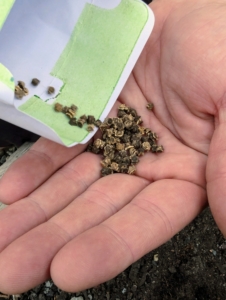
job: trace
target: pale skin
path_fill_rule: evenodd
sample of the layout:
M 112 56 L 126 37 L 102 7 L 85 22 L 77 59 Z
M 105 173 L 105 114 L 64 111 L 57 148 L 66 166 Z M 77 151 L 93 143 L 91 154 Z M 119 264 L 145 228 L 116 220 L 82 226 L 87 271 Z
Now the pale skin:
M 226 93 L 226 24 L 225 20 L 226 10 L 225 1 L 207 0 L 156 0 L 150 5 L 156 17 L 154 30 L 111 114 L 115 115 L 119 103 L 124 103 L 136 109 L 143 118 L 145 125 L 159 134 L 159 143 L 165 147 L 164 153 L 156 154 L 148 153 L 142 157 L 137 167 L 136 177 L 118 173 L 100 179 L 100 156 L 84 152 L 85 146 L 81 145 L 68 149 L 42 138 L 35 144 L 30 151 L 12 165 L 0 182 L 0 201 L 11 205 L 0 213 L 0 271 L 0 292 L 12 294 L 21 293 L 37 285 L 51 277 L 58 286 L 65 291 L 74 292 L 95 286 L 112 278 L 148 252 L 164 243 L 188 224 L 209 204 L 214 217 L 222 233 L 226 235 Z M 148 102 L 154 103 L 155 107 L 153 113 L 144 108 Z

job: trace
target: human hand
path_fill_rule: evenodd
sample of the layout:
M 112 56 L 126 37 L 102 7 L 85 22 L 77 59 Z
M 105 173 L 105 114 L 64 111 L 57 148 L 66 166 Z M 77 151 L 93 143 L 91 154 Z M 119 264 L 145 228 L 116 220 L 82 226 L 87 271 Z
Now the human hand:
M 223 137 L 225 113 L 225 86 L 224 64 L 226 45 L 225 6 L 224 1 L 204 0 L 198 1 L 171 0 L 156 0 L 151 5 L 156 17 L 154 30 L 144 50 L 119 98 L 119 102 L 135 108 L 142 117 L 145 126 L 158 133 L 160 143 L 166 150 L 160 154 L 146 153 L 139 161 L 136 177 L 118 173 L 100 179 L 100 157 L 91 153 L 84 152 L 85 146 L 81 145 L 68 149 L 41 138 L 28 153 L 14 163 L 2 179 L 0 185 L 0 200 L 10 206 L 0 212 L 0 269 L 5 271 L 0 273 L 0 291 L 7 293 L 22 293 L 51 277 L 60 288 L 67 291 L 77 291 L 99 284 L 115 276 L 146 253 L 164 243 L 185 226 L 207 205 L 206 192 L 218 224 L 224 233 L 225 216 L 223 198 L 224 162 L 223 158 L 225 145 Z M 153 102 L 155 106 L 153 113 L 146 110 L 146 102 Z M 115 115 L 118 102 L 110 114 Z

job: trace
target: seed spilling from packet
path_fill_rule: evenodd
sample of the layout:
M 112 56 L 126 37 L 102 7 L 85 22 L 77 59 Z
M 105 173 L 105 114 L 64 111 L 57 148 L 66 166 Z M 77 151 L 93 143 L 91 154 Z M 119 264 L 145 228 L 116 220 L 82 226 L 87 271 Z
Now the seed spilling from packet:
M 103 123 L 98 126 L 102 134 L 102 138 L 95 139 L 92 144 L 88 145 L 87 151 L 97 154 L 103 154 L 103 159 L 101 162 L 102 169 L 101 170 L 101 175 L 106 176 L 115 173 L 135 174 L 136 170 L 136 166 L 141 156 L 142 156 L 147 152 L 159 153 L 164 151 L 163 145 L 157 145 L 158 138 L 157 134 L 150 129 L 142 126 L 143 121 L 136 111 L 136 110 L 125 105 L 121 104 L 118 109 L 117 118 L 107 118 Z M 148 106 L 147 109 L 151 109 Z
M 100 154 L 104 156 L 101 162 L 102 169 L 101 170 L 101 176 L 106 176 L 115 173 L 135 174 L 136 170 L 136 166 L 139 162 L 141 156 L 143 156 L 146 152 L 159 153 L 164 151 L 163 145 L 158 145 L 158 135 L 150 129 L 142 126 L 143 121 L 139 115 L 138 115 L 136 110 L 123 104 L 118 107 L 117 117 L 111 118 L 106 118 L 103 123 L 99 120 L 95 120 L 95 117 L 90 115 L 81 115 L 78 119 L 75 117 L 78 107 L 72 104 L 71 107 L 64 106 L 56 102 L 54 108 L 58 112 L 62 112 L 68 116 L 70 125 L 75 126 L 82 127 L 87 124 L 86 131 L 93 131 L 94 127 L 98 127 L 102 133 L 102 137 L 95 140 L 87 146 L 87 151 L 96 154 Z M 145 106 L 149 110 L 153 110 L 154 104 L 150 103 Z
M 20 100 L 25 96 L 26 96 L 30 93 L 29 92 L 28 88 L 26 88 L 25 83 L 22 81 L 18 81 L 18 83 L 15 87 L 15 97 Z M 34 78 L 31 80 L 31 84 L 34 86 L 37 86 L 40 82 L 40 80 L 36 78 Z
M 18 81 L 18 83 L 15 87 L 15 96 L 16 98 L 21 100 L 23 97 L 28 95 L 29 94 L 29 90 L 26 87 L 24 82 L 22 81 Z
M 83 115 L 78 118 L 75 117 L 77 113 L 78 108 L 77 106 L 73 104 L 69 107 L 67 106 L 63 106 L 63 105 L 59 103 L 55 103 L 54 108 L 56 112 L 61 112 L 65 114 L 69 119 L 69 124 L 72 126 L 77 126 L 81 128 L 84 127 L 85 124 L 87 124 L 86 128 L 88 132 L 90 132 L 94 130 L 95 126 L 99 127 L 98 126 L 98 122 L 102 122 L 98 120 L 95 120 L 95 117 L 91 115 L 85 116 L 87 115 Z

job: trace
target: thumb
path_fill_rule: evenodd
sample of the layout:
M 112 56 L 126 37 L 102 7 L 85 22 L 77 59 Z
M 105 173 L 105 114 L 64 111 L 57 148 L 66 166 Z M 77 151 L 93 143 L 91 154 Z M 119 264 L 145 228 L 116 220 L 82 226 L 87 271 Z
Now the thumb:
M 225 105 L 219 109 L 219 113 L 217 118 L 216 127 L 211 141 L 207 163 L 206 177 L 207 181 L 207 191 L 209 203 L 212 213 L 217 224 L 222 233 L 226 238 L 226 105 Z

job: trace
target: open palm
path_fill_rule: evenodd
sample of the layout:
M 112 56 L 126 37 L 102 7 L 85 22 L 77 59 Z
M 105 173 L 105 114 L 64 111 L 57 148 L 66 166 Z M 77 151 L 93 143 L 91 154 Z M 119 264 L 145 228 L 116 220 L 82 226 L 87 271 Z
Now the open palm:
M 111 113 L 115 116 L 118 103 L 123 103 L 136 109 L 142 117 L 145 126 L 157 132 L 160 144 L 164 145 L 165 151 L 159 154 L 147 153 L 139 161 L 136 176 L 115 174 L 100 179 L 100 163 L 101 157 L 84 151 L 85 145 L 80 145 L 69 149 L 42 138 L 24 156 L 14 163 L 2 179 L 0 185 L 0 200 L 10 206 L 0 212 L 0 271 L 0 291 L 7 293 L 18 293 L 26 291 L 51 277 L 60 288 L 67 291 L 77 291 L 94 286 L 115 276 L 146 253 L 164 243 L 185 226 L 207 205 L 207 196 L 219 226 L 224 233 L 225 226 L 224 197 L 225 165 L 224 154 L 226 143 L 223 137 L 226 117 L 225 108 L 225 96 L 226 76 L 224 71 L 226 47 L 225 3 L 213 0 L 190 1 L 176 0 L 156 0 L 151 5 L 156 17 L 154 30 L 136 66 Z M 154 112 L 147 111 L 146 106 L 147 102 L 155 103 Z

